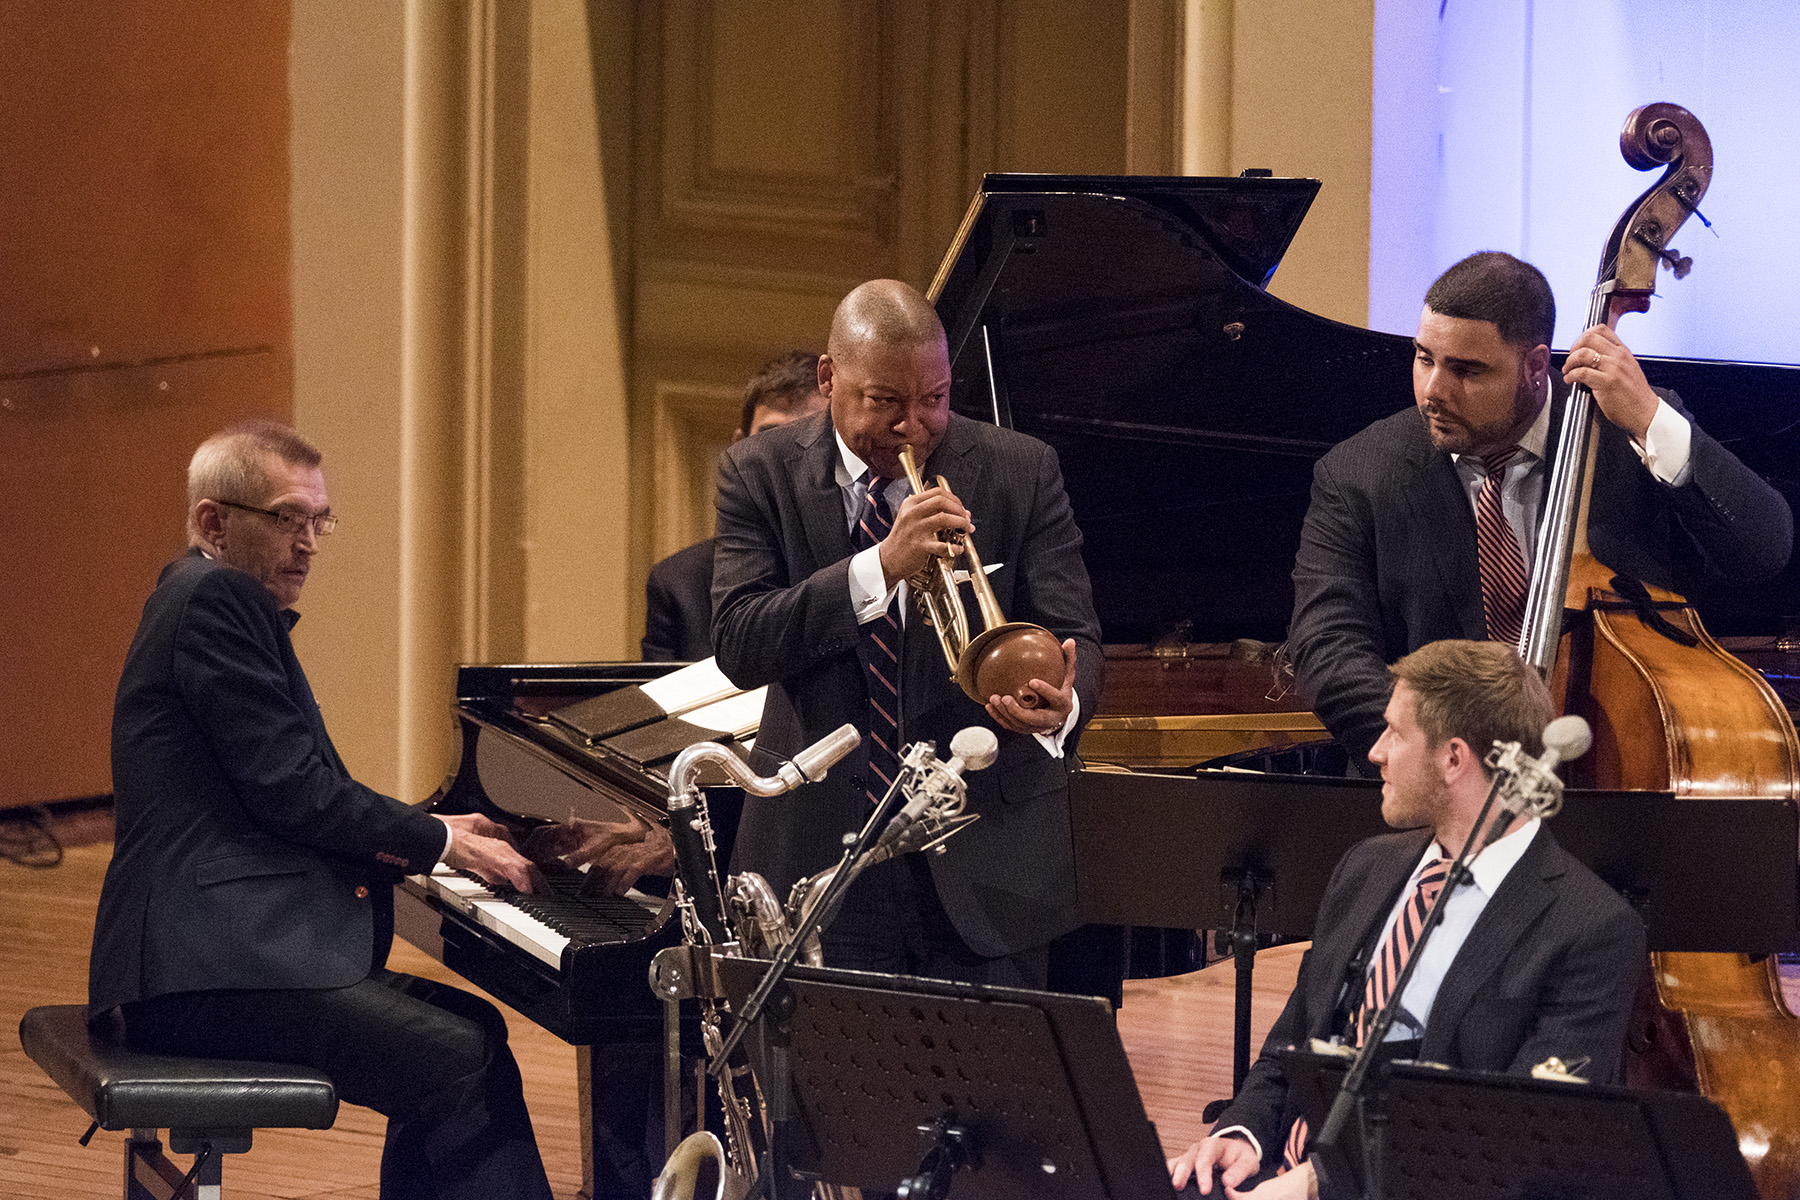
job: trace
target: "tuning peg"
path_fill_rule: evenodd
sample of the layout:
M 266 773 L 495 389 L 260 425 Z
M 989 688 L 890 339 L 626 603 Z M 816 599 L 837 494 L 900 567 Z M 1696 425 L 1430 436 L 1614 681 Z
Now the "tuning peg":
M 1684 279 L 1691 270 L 1692 262 L 1691 258 L 1680 255 L 1678 250 L 1671 247 L 1659 252 L 1659 256 L 1666 267 L 1671 270 L 1677 280 Z

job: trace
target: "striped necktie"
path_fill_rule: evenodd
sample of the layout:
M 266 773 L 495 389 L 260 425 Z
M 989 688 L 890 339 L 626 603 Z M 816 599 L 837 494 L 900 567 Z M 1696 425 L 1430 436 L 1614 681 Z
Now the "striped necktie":
M 1521 637 L 1529 573 L 1516 537 L 1503 512 L 1502 494 L 1506 470 L 1521 450 L 1515 446 L 1482 458 L 1485 474 L 1476 504 L 1476 523 L 1480 581 L 1487 638 L 1516 646 Z
M 1392 993 L 1395 984 L 1415 948 L 1427 916 L 1447 882 L 1450 861 L 1440 854 L 1426 863 L 1407 902 L 1382 939 L 1367 977 L 1362 1003 L 1353 1018 L 1353 1044 L 1361 1046 L 1365 1036 Z M 1308 1134 L 1307 1121 L 1298 1117 L 1290 1130 L 1284 1146 L 1283 1170 L 1291 1169 L 1304 1159 Z
M 868 725 L 870 740 L 869 774 L 864 787 L 872 805 L 880 802 L 898 774 L 900 741 L 899 649 L 901 637 L 898 594 L 883 615 L 861 625 L 859 655 L 863 665 L 869 700 Z M 852 540 L 857 551 L 879 544 L 891 529 L 892 514 L 884 494 L 891 480 L 866 472 L 867 492 L 859 508 Z

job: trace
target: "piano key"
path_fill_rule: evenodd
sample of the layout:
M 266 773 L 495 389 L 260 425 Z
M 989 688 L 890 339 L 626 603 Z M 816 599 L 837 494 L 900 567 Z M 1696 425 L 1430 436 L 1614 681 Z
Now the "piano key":
M 584 876 L 576 871 L 550 873 L 546 877 L 547 890 L 539 895 L 497 892 L 475 877 L 438 863 L 430 877 L 413 876 L 427 891 L 454 904 L 480 924 L 550 966 L 560 968 L 564 949 L 573 941 L 586 945 L 621 943 L 641 937 L 649 920 L 659 912 L 662 902 L 633 888 L 622 897 L 580 896 Z
M 569 944 L 570 938 L 513 904 L 480 881 L 439 863 L 429 877 L 411 876 L 430 893 L 452 904 L 482 926 L 550 966 L 560 969 L 563 949 Z

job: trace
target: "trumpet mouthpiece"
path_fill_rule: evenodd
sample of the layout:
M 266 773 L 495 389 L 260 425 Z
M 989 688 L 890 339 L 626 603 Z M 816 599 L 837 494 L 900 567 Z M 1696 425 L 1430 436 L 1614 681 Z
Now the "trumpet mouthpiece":
M 914 449 L 909 443 L 902 443 L 897 452 L 897 456 L 915 493 L 925 491 Z

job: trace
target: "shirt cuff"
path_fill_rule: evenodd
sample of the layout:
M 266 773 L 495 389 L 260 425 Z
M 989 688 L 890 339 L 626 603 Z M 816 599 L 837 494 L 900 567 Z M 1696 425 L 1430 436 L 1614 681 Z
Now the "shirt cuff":
M 437 858 L 430 869 L 420 874 L 430 875 L 436 866 L 443 864 L 447 858 L 453 844 L 455 835 L 455 830 L 448 822 L 436 814 L 432 814 L 445 829 L 445 838 L 444 845 Z
M 1249 1129 L 1241 1125 L 1235 1125 L 1213 1131 L 1212 1136 L 1236 1136 L 1248 1142 L 1255 1151 L 1259 1160 L 1263 1159 L 1263 1152 L 1260 1142 Z
M 1079 693 L 1073 693 L 1071 710 L 1060 729 L 1049 733 L 1038 733 L 1033 735 L 1039 743 L 1051 757 L 1059 759 L 1064 757 L 1064 743 L 1078 721 L 1080 710 Z
M 849 575 L 849 593 L 858 625 L 875 620 L 887 612 L 900 585 L 896 583 L 892 588 L 887 587 L 885 575 L 879 559 L 879 544 L 856 553 L 850 560 Z
M 1646 468 L 1660 481 L 1671 486 L 1683 486 L 1691 476 L 1691 423 L 1659 396 L 1657 410 L 1647 430 L 1642 443 L 1633 440 L 1632 444 Z

